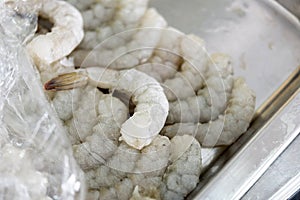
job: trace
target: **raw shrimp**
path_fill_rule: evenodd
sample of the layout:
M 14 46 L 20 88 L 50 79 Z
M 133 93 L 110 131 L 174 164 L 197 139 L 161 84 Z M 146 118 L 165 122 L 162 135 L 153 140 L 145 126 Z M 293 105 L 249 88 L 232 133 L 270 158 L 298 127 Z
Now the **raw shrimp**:
M 132 196 L 133 199 L 138 197 L 148 199 L 183 199 L 195 187 L 198 182 L 202 166 L 201 163 L 201 148 L 197 140 L 191 136 L 186 135 L 184 136 L 176 136 L 170 142 L 167 137 L 159 136 L 149 145 L 140 152 L 129 147 L 128 145 L 120 144 L 119 149 L 112 157 L 107 160 L 114 160 L 114 165 L 102 165 L 97 168 L 93 168 L 86 171 L 87 183 L 93 194 L 104 199 L 128 199 Z
M 219 115 L 223 113 L 226 108 L 229 96 L 230 97 L 233 85 L 233 72 L 230 57 L 220 53 L 218 54 L 213 54 L 207 71 L 204 75 L 205 79 L 205 87 L 197 91 L 197 95 L 192 96 L 182 100 L 180 100 L 170 103 L 170 109 L 167 121 L 167 124 L 191 122 L 206 122 L 211 120 L 215 120 Z M 201 77 L 200 73 L 197 75 Z
M 72 61 L 67 59 L 66 56 L 70 54 L 76 47 L 81 41 L 83 37 L 83 21 L 80 13 L 71 5 L 65 2 L 56 0 L 41 0 L 41 8 L 39 11 L 39 15 L 52 22 L 53 22 L 53 26 L 50 32 L 44 33 L 36 33 L 32 41 L 27 44 L 27 49 L 33 61 L 37 68 L 40 73 L 41 82 L 43 83 L 47 80 L 56 75 L 60 73 L 65 73 L 71 70 L 74 65 Z M 48 92 L 47 94 L 50 99 L 54 97 L 53 93 Z
M 207 147 L 211 147 L 223 145 L 229 145 L 233 143 L 240 135 L 246 131 L 253 116 L 255 108 L 255 95 L 251 89 L 246 85 L 245 81 L 241 78 L 236 78 L 234 82 L 232 93 L 228 103 L 228 106 L 223 114 L 219 116 L 216 120 L 205 123 L 177 123 L 173 125 L 166 126 L 162 132 L 169 137 L 173 137 L 176 135 L 183 135 L 187 134 L 195 136 L 200 142 L 203 146 Z
M 159 41 L 161 33 L 161 28 L 166 27 L 166 23 L 163 17 L 158 14 L 156 10 L 152 9 L 148 9 L 145 13 L 140 22 L 140 26 L 114 35 L 101 43 L 97 43 L 95 38 L 91 39 L 91 41 L 95 48 L 91 50 L 92 49 L 79 49 L 74 51 L 72 55 L 74 57 L 76 66 L 87 67 L 94 66 L 105 67 L 109 67 L 115 69 L 127 69 L 137 65 L 146 60 L 152 55 L 153 49 Z M 130 40 L 123 38 L 128 36 L 132 36 Z
M 153 56 L 146 61 L 137 65 L 133 65 L 131 66 L 153 77 L 162 84 L 167 97 L 170 102 L 180 99 L 184 99 L 188 97 L 195 96 L 196 92 L 204 86 L 205 73 L 207 69 L 208 55 L 205 49 L 203 40 L 193 35 L 186 35 L 173 28 L 169 27 L 166 29 L 161 30 L 161 38 L 157 46 L 154 47 Z
M 124 0 L 120 1 L 112 0 L 94 1 L 96 0 L 81 1 L 67 0 L 79 9 L 83 15 L 85 35 L 83 41 L 71 56 L 74 60 L 76 66 L 96 66 L 106 67 L 110 65 L 115 68 L 130 68 L 149 58 L 152 54 L 153 50 L 149 47 L 155 47 L 159 40 L 161 32 L 160 29 L 166 27 L 166 22 L 163 17 L 158 14 L 155 9 L 147 9 L 148 0 L 141 0 L 137 1 L 133 0 Z
M 167 121 L 168 124 L 183 122 L 205 122 L 216 119 L 219 115 L 223 113 L 227 105 L 228 99 L 230 96 L 233 85 L 233 71 L 230 57 L 221 53 L 217 53 L 209 56 L 205 49 L 204 42 L 196 36 L 192 35 L 186 35 L 172 28 L 168 28 L 162 32 L 162 38 L 154 52 L 154 56 L 147 63 L 137 66 L 136 69 L 144 72 L 158 80 L 164 88 L 164 91 L 170 103 L 170 109 Z
M 161 186 L 161 193 L 162 199 L 184 199 L 196 186 L 199 181 L 199 179 L 201 172 L 202 166 L 201 151 L 201 147 L 198 141 L 194 137 L 186 135 L 181 136 L 176 136 L 171 139 L 171 164 L 168 166 L 163 178 L 163 183 Z
M 135 112 L 126 122 L 122 124 L 120 140 L 124 140 L 129 145 L 137 149 L 141 149 L 151 143 L 163 127 L 168 114 L 169 105 L 162 88 L 159 83 L 152 78 L 143 73 L 133 69 L 121 71 L 107 70 L 96 67 L 91 67 L 83 71 L 75 72 L 61 75 L 45 84 L 45 88 L 48 90 L 66 90 L 90 84 L 97 87 L 116 90 L 124 92 L 132 96 L 132 102 L 136 105 Z
M 179 69 L 183 59 L 180 55 L 180 48 L 178 44 L 178 40 L 182 37 L 183 33 L 181 33 L 177 30 L 169 27 L 162 30 L 161 37 L 159 41 L 153 52 L 153 55 L 144 63 L 140 63 L 140 65 L 136 66 L 136 69 L 145 73 L 153 77 L 158 81 L 162 83 L 167 79 L 173 78 Z
M 55 105 L 61 108 L 59 116 L 64 118 L 67 123 L 66 127 L 69 127 L 70 122 L 79 124 L 77 126 L 69 130 L 69 135 L 72 139 L 74 155 L 79 165 L 85 172 L 89 190 L 87 198 L 94 199 L 122 199 L 126 200 L 131 198 L 134 187 L 138 185 L 142 188 L 158 188 L 161 184 L 162 177 L 169 162 L 170 150 L 170 142 L 167 137 L 158 135 L 151 144 L 139 151 L 129 146 L 123 141 L 119 142 L 121 124 L 125 122 L 129 112 L 125 104 L 110 94 L 104 94 L 91 86 L 75 89 L 73 94 L 68 91 L 62 91 L 57 94 L 53 100 Z M 69 104 L 73 106 L 61 107 L 65 104 Z M 73 112 L 73 116 L 70 118 L 69 114 Z M 88 127 L 84 124 L 90 121 Z M 67 98 L 62 101 L 64 94 Z M 156 194 L 160 195 L 159 190 Z M 72 95 L 75 97 L 73 100 Z
M 87 199 L 102 199 L 117 200 L 122 199 L 126 200 L 138 196 L 134 192 L 134 188 L 138 188 L 139 196 L 146 198 L 161 199 L 183 198 L 196 186 L 201 169 L 201 163 L 200 144 L 191 136 L 177 136 L 170 142 L 167 137 L 159 135 L 147 146 L 140 150 L 131 147 L 123 141 L 119 142 L 121 125 L 127 120 L 128 109 L 122 102 L 114 97 L 110 94 L 103 94 L 99 91 L 91 86 L 75 89 L 72 99 L 69 91 L 62 91 L 57 93 L 61 95 L 66 95 L 69 97 L 63 101 L 61 96 L 56 95 L 54 99 L 55 105 L 67 110 L 59 112 L 59 116 L 64 117 L 65 121 L 77 122 L 79 128 L 89 121 L 94 122 L 96 118 L 96 123 L 92 128 L 85 126 L 89 133 L 80 134 L 84 130 L 70 131 L 69 136 L 73 134 L 73 142 L 74 155 L 81 168 L 85 171 L 85 173 L 89 190 Z M 172 193 L 174 179 L 178 180 L 185 185 L 181 185 Z M 110 79 L 115 80 L 112 76 L 108 77 L 103 81 L 101 76 L 96 80 L 102 81 L 105 86 Z M 72 100 L 74 101 L 72 106 L 63 107 L 58 105 L 71 104 Z M 73 108 L 73 119 L 70 120 L 70 112 Z M 82 97 L 78 97 L 78 93 L 81 93 Z M 94 79 L 99 76 L 93 75 Z
M 205 49 L 203 41 L 196 36 L 192 35 L 185 35 L 173 29 L 169 29 L 162 32 L 163 37 L 168 39 L 160 43 L 154 52 L 155 56 L 148 61 L 152 64 L 143 64 L 136 68 L 154 77 L 160 82 L 169 101 L 169 114 L 166 123 L 167 125 L 161 133 L 173 138 L 176 134 L 182 135 L 186 134 L 195 135 L 202 145 L 211 147 L 215 145 L 228 145 L 232 143 L 248 128 L 254 112 L 255 106 L 255 95 L 247 86 L 244 81 L 234 82 L 232 63 L 230 57 L 224 54 L 216 53 L 209 56 Z M 226 129 L 226 134 L 221 134 L 222 130 L 221 123 L 225 119 L 225 128 L 236 124 L 233 119 L 238 119 L 236 111 L 232 112 L 232 107 L 237 106 L 231 104 L 241 104 L 248 109 L 242 109 L 238 114 L 243 116 L 236 127 L 231 130 Z M 245 96 L 248 100 L 244 102 L 233 100 L 238 98 L 239 92 Z M 184 129 L 198 123 L 200 128 L 191 134 L 191 129 Z M 216 129 L 218 123 L 219 132 L 208 130 L 209 126 L 212 130 Z M 215 138 L 218 133 L 222 136 L 220 139 Z M 198 130 L 202 134 L 196 134 Z M 152 68 L 145 67 L 150 65 Z M 152 60 L 156 62 L 151 63 Z M 204 140 L 204 134 L 206 139 Z
M 82 43 L 78 46 L 77 50 L 81 49 L 84 50 L 91 50 L 93 49 L 102 42 L 111 36 L 127 30 L 139 27 L 142 19 L 147 9 L 148 0 L 138 0 L 140 1 L 132 0 L 90 0 L 65 0 L 75 6 L 82 13 L 84 24 L 85 35 Z M 115 48 L 117 44 L 117 46 L 121 46 L 133 36 L 131 35 L 123 35 L 123 37 L 116 41 L 119 43 L 110 43 L 109 48 Z
M 204 42 L 199 38 L 193 35 L 186 35 L 179 32 L 180 36 L 174 43 L 178 43 L 177 44 L 179 51 L 179 56 L 181 56 L 182 60 L 174 77 L 164 80 L 163 83 L 165 90 L 166 95 L 169 101 L 181 100 L 195 95 L 197 90 L 198 90 L 203 86 L 205 77 L 204 76 L 205 71 L 206 73 L 207 67 L 208 55 L 205 49 Z M 185 89 L 179 89 L 183 87 Z
M 83 37 L 83 23 L 81 15 L 76 9 L 69 4 L 65 2 L 56 0 L 42 0 L 42 5 L 39 11 L 39 15 L 49 19 L 50 21 L 54 23 L 53 27 L 50 32 L 46 34 L 38 35 L 27 45 L 27 48 L 34 61 L 39 67 L 41 63 L 46 64 L 50 64 L 61 59 L 66 56 L 70 54 L 75 48 L 79 44 Z

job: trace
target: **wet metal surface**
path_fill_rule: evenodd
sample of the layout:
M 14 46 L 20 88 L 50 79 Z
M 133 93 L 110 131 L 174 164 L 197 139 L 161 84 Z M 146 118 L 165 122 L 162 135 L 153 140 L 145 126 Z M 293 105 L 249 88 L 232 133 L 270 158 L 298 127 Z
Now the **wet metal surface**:
M 221 52 L 226 53 L 232 56 L 234 63 L 234 68 L 235 74 L 246 78 L 247 82 L 257 95 L 257 107 L 259 107 L 286 79 L 300 64 L 300 27 L 297 20 L 278 7 L 274 1 L 262 0 L 255 0 L 251 1 L 245 0 L 191 0 L 187 1 L 177 0 L 152 0 L 152 5 L 158 9 L 166 19 L 170 25 L 175 27 L 186 33 L 192 33 L 198 35 L 206 41 L 207 48 L 210 53 L 217 52 Z

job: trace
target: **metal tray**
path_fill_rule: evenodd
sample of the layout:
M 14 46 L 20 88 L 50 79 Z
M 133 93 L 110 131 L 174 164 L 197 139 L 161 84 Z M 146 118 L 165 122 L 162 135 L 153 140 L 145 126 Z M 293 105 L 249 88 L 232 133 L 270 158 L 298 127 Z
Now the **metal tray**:
M 223 52 L 232 56 L 236 76 L 244 76 L 247 82 L 257 95 L 257 110 L 252 124 L 246 134 L 230 147 L 225 148 L 203 149 L 204 171 L 199 184 L 195 191 L 190 194 L 188 199 L 263 199 L 272 198 L 282 199 L 296 191 L 300 186 L 300 145 L 300 137 L 296 137 L 300 131 L 300 93 L 298 89 L 300 85 L 300 24 L 297 18 L 277 2 L 272 0 L 191 0 L 187 1 L 177 0 L 152 0 L 151 5 L 159 10 L 169 23 L 169 25 L 177 28 L 186 33 L 193 33 L 200 36 L 206 41 L 206 45 L 209 52 Z

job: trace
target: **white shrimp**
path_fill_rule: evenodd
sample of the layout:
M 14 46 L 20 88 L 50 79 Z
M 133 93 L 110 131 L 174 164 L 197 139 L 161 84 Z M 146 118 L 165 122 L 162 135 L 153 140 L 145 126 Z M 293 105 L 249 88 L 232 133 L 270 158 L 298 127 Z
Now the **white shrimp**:
M 154 48 L 159 41 L 161 34 L 161 28 L 166 27 L 166 22 L 162 16 L 158 14 L 155 9 L 148 9 L 145 13 L 141 20 L 140 25 L 134 29 L 125 30 L 125 31 L 118 34 L 114 35 L 101 43 L 97 43 L 96 39 L 92 36 L 91 42 L 95 47 L 93 50 L 89 49 L 79 49 L 74 51 L 71 56 L 74 57 L 74 61 L 76 66 L 87 67 L 93 66 L 106 67 L 110 67 L 114 69 L 127 69 L 137 65 L 150 58 L 152 54 Z M 130 39 L 123 39 L 130 36 Z
M 158 45 L 158 49 L 154 51 L 154 57 L 149 60 L 150 64 L 146 63 L 136 68 L 154 77 L 162 84 L 165 93 L 170 103 L 169 108 L 169 113 L 166 124 L 171 126 L 165 127 L 163 133 L 167 132 L 167 136 L 172 137 L 177 134 L 188 134 L 195 135 L 202 145 L 209 146 L 230 144 L 244 132 L 248 127 L 254 112 L 255 102 L 255 94 L 243 83 L 241 87 L 245 90 L 244 93 L 245 97 L 251 99 L 242 104 L 250 108 L 243 111 L 248 114 L 243 120 L 244 123 L 239 123 L 239 129 L 233 129 L 231 133 L 226 134 L 217 141 L 215 134 L 210 131 L 206 134 L 209 124 L 211 129 L 217 129 L 221 123 L 222 116 L 229 112 L 231 104 L 236 104 L 236 101 L 229 100 L 235 98 L 237 88 L 233 94 L 234 83 L 233 70 L 230 57 L 221 53 L 217 53 L 210 56 L 206 53 L 203 41 L 197 37 L 192 35 L 187 36 L 173 29 L 168 29 L 162 32 L 164 38 L 170 37 Z M 201 128 L 197 131 L 203 133 L 197 135 L 192 131 L 185 132 L 185 127 L 193 126 L 194 123 L 198 123 Z M 204 134 L 207 135 L 205 141 L 203 141 Z M 212 141 L 208 138 L 214 138 L 215 142 Z M 229 121 L 225 126 L 230 126 Z M 234 87 L 239 87 L 236 83 Z
M 94 168 L 97 168 L 101 164 L 107 163 L 110 158 L 119 150 L 117 138 L 120 137 L 120 126 L 127 120 L 128 109 L 120 100 L 110 95 L 102 95 L 96 88 L 91 90 L 88 94 L 95 95 L 95 99 L 89 98 L 89 96 L 85 96 L 83 97 L 88 98 L 86 106 L 80 105 L 81 109 L 86 112 L 88 110 L 90 115 L 86 115 L 78 109 L 74 113 L 69 133 L 73 139 L 73 144 L 74 155 L 78 163 L 83 170 Z M 95 110 L 87 108 L 87 104 L 95 106 Z M 76 123 L 77 120 L 78 125 L 74 127 L 74 122 Z M 84 125 L 88 121 L 88 127 Z M 92 103 L 95 100 L 100 102 Z
M 198 141 L 194 137 L 187 135 L 181 136 L 176 136 L 171 139 L 171 157 L 170 155 L 171 164 L 167 168 L 163 177 L 163 183 L 160 188 L 161 192 L 162 199 L 184 199 L 197 185 L 202 168 L 201 147 Z
M 170 137 L 174 137 L 176 135 L 182 135 L 187 134 L 195 136 L 202 145 L 206 147 L 211 147 L 223 145 L 229 145 L 233 143 L 240 135 L 246 131 L 249 125 L 254 113 L 255 109 L 255 95 L 253 91 L 247 86 L 245 82 L 242 78 L 237 78 L 239 79 L 235 79 L 231 96 L 229 100 L 228 105 L 223 115 L 220 115 L 216 120 L 205 123 L 177 123 L 173 125 L 165 126 L 162 133 Z
M 206 72 L 207 68 L 208 55 L 205 49 L 204 43 L 201 39 L 196 36 L 192 35 L 186 35 L 182 33 L 177 33 L 182 35 L 180 37 L 177 41 L 173 41 L 178 44 L 177 45 L 179 49 L 179 55 L 183 60 L 178 67 L 178 70 L 174 77 L 164 80 L 163 83 L 165 90 L 166 95 L 169 101 L 174 101 L 180 99 L 184 99 L 195 95 L 196 91 L 200 89 L 203 85 L 205 80 L 204 73 Z
M 206 122 L 211 120 L 215 120 L 219 115 L 223 113 L 226 108 L 228 100 L 230 96 L 232 90 L 233 84 L 233 69 L 232 69 L 230 57 L 226 55 L 218 53 L 211 55 L 211 60 L 208 66 L 208 70 L 204 73 L 205 83 L 205 87 L 197 91 L 197 95 L 192 96 L 182 100 L 180 100 L 170 103 L 170 109 L 167 121 L 168 124 L 178 123 L 193 122 Z M 200 78 L 201 76 L 199 73 L 198 75 Z
M 95 165 L 90 169 L 86 171 L 87 183 L 93 196 L 95 195 L 99 198 L 104 199 L 110 199 L 114 200 L 121 199 L 139 198 L 166 199 L 164 200 L 177 199 L 182 199 L 195 188 L 198 182 L 202 167 L 201 160 L 201 147 L 198 141 L 192 136 L 185 135 L 174 137 L 170 142 L 168 138 L 159 135 L 152 143 L 140 152 L 121 143 L 117 150 L 108 160 L 107 164 L 98 166 L 96 169 Z M 127 173 L 130 172 L 142 172 L 140 173 Z M 109 160 L 113 161 L 113 166 Z M 98 199 L 95 197 L 92 199 Z
M 113 35 L 133 28 L 137 28 L 141 24 L 141 20 L 145 14 L 146 10 L 147 10 L 148 0 L 138 0 L 140 1 L 132 0 L 83 0 L 65 0 L 76 7 L 77 7 L 82 14 L 84 23 L 85 36 L 82 42 L 77 49 L 92 50 L 98 45 L 106 39 Z M 110 48 L 115 48 L 116 45 L 121 46 L 125 42 L 129 40 L 133 35 L 121 35 L 124 36 L 117 41 L 120 43 L 109 43 L 113 46 L 106 46 Z
M 89 189 L 87 198 L 92 199 L 130 199 L 134 186 L 139 185 L 144 188 L 149 189 L 149 185 L 158 188 L 161 183 L 162 176 L 169 162 L 170 148 L 170 142 L 167 137 L 158 135 L 151 144 L 139 151 L 127 145 L 124 141 L 118 142 L 120 135 L 120 127 L 126 120 L 129 112 L 124 103 L 110 94 L 102 94 L 98 89 L 88 86 L 84 88 L 80 88 L 70 91 L 66 91 L 58 92 L 53 101 L 60 117 L 65 123 L 69 131 L 68 135 L 73 144 L 74 155 L 79 165 L 85 172 L 87 183 Z M 77 123 L 77 126 L 72 125 Z
M 52 77 L 61 73 L 65 73 L 70 71 L 74 65 L 72 61 L 67 59 L 66 56 L 70 54 L 76 47 L 81 41 L 83 37 L 83 21 L 80 13 L 71 5 L 65 2 L 56 0 L 41 0 L 41 7 L 39 11 L 39 15 L 52 22 L 53 26 L 49 33 L 47 29 L 44 33 L 38 32 L 35 35 L 32 41 L 27 44 L 27 49 L 30 55 L 40 74 L 41 82 L 43 83 L 48 80 Z M 53 98 L 55 94 L 51 92 L 47 92 L 48 97 L 51 99 Z
M 168 27 L 168 28 L 161 30 L 162 31 L 160 40 L 153 52 L 153 55 L 144 63 L 140 63 L 140 65 L 136 66 L 136 69 L 145 73 L 153 77 L 157 80 L 162 83 L 168 79 L 173 78 L 179 69 L 183 59 L 180 55 L 180 46 L 178 43 L 184 34 L 173 28 Z
M 109 64 L 116 68 L 129 68 L 140 63 L 141 61 L 146 60 L 151 56 L 153 50 L 148 47 L 155 47 L 160 37 L 160 28 L 166 27 L 166 21 L 153 9 L 147 9 L 148 0 L 124 0 L 120 1 L 112 0 L 99 1 L 93 0 L 84 1 L 72 0 L 67 0 L 79 9 L 83 15 L 85 35 L 83 41 L 73 53 L 70 57 L 73 57 L 76 66 L 98 66 L 107 67 Z M 147 40 L 143 39 L 147 36 Z
M 128 95 L 132 95 L 132 101 L 136 106 L 134 114 L 126 122 L 122 124 L 120 140 L 124 140 L 129 145 L 137 149 L 141 149 L 151 143 L 153 139 L 157 136 L 163 127 L 167 117 L 169 108 L 168 102 L 159 83 L 152 78 L 143 73 L 133 69 L 120 71 L 108 70 L 96 67 L 92 67 L 85 70 L 61 75 L 45 84 L 45 88 L 48 90 L 65 90 L 83 86 L 89 84 L 102 88 L 121 91 L 127 93 Z
M 161 31 L 161 38 L 158 44 L 154 48 L 153 55 L 146 62 L 137 64 L 135 68 L 153 77 L 161 83 L 164 88 L 165 94 L 170 102 L 180 99 L 185 99 L 188 97 L 195 96 L 196 92 L 203 87 L 205 79 L 205 73 L 207 70 L 208 55 L 205 49 L 203 40 L 193 35 L 187 35 L 173 28 L 169 27 Z
M 170 124 L 182 122 L 205 122 L 216 119 L 219 115 L 223 113 L 227 105 L 228 99 L 230 96 L 233 85 L 233 70 L 231 64 L 231 60 L 229 56 L 219 53 L 209 56 L 206 51 L 202 40 L 196 36 L 192 35 L 186 35 L 174 29 L 170 28 L 163 31 L 161 41 L 154 52 L 155 55 L 147 63 L 137 66 L 136 69 L 144 72 L 151 76 L 155 77 L 162 85 L 165 93 L 170 103 L 170 110 L 166 124 Z
M 99 191 L 99 195 L 101 199 L 106 199 L 113 200 L 122 199 L 126 200 L 131 198 L 135 185 L 143 190 L 142 196 L 150 196 L 155 195 L 157 200 L 160 196 L 159 188 L 162 183 L 162 178 L 169 162 L 170 152 L 170 142 L 167 137 L 159 135 L 151 144 L 140 151 L 132 148 L 123 142 L 122 141 L 111 157 L 109 157 L 105 163 L 99 164 L 95 167 L 86 170 L 87 183 L 90 190 Z M 155 191 L 155 194 L 151 193 Z
M 68 55 L 73 51 L 83 38 L 83 21 L 81 15 L 74 7 L 67 3 L 62 1 L 54 0 L 42 0 L 42 5 L 39 11 L 39 15 L 49 19 L 54 25 L 49 33 L 36 36 L 27 46 L 27 48 L 35 63 L 40 67 L 40 63 L 46 64 L 50 64 L 54 62 L 59 60 Z

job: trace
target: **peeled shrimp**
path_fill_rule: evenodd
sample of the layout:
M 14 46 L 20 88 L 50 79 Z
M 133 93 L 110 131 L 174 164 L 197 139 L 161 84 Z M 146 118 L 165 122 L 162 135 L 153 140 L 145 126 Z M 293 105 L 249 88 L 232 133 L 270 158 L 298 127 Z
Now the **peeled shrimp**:
M 102 67 L 110 67 L 114 69 L 126 69 L 131 68 L 150 58 L 152 54 L 154 48 L 157 44 L 160 38 L 161 32 L 161 28 L 166 27 L 166 22 L 162 16 L 158 14 L 155 9 L 148 9 L 141 20 L 139 27 L 122 32 L 117 34 L 110 37 L 106 40 L 100 43 L 97 43 L 96 39 L 92 37 L 91 41 L 95 48 L 91 50 L 92 49 L 80 49 L 73 51 L 72 56 L 74 57 L 75 65 L 83 67 L 97 66 Z M 133 37 L 128 40 L 123 41 L 128 35 Z
M 50 64 L 61 59 L 66 56 L 70 54 L 80 42 L 83 37 L 83 21 L 81 15 L 74 7 L 67 3 L 62 1 L 54 0 L 42 0 L 42 5 L 39 11 L 39 15 L 49 19 L 54 25 L 50 32 L 46 34 L 38 35 L 27 45 L 27 48 L 34 61 L 38 66 L 42 63 L 46 64 Z
M 143 73 L 133 69 L 120 71 L 108 70 L 96 67 L 93 67 L 80 71 L 61 75 L 51 80 L 44 85 L 47 90 L 66 90 L 71 89 L 89 84 L 97 87 L 121 91 L 133 96 L 131 98 L 136 107 L 133 116 L 123 123 L 121 127 L 121 135 L 120 140 L 124 140 L 129 145 L 137 149 L 141 149 L 151 143 L 153 139 L 157 136 L 163 127 L 167 117 L 169 108 L 168 102 L 159 83 L 152 78 Z
M 219 115 L 223 113 L 226 108 L 227 104 L 233 85 L 233 78 L 232 74 L 233 72 L 230 57 L 219 53 L 211 55 L 211 60 L 208 66 L 208 71 L 204 74 L 205 82 L 205 87 L 197 91 L 197 95 L 194 95 L 185 99 L 176 101 L 170 103 L 170 109 L 167 121 L 168 124 L 190 122 L 206 122 L 211 120 L 215 120 Z M 201 77 L 200 73 L 197 75 Z
M 145 13 L 147 9 L 148 0 L 138 0 L 140 1 L 132 0 L 76 0 L 65 0 L 75 6 L 82 14 L 84 23 L 85 36 L 82 42 L 78 47 L 77 50 L 91 50 L 93 49 L 102 42 L 107 39 L 111 36 L 130 29 L 138 28 Z M 130 40 L 133 35 L 126 35 L 126 37 L 119 38 L 118 43 L 110 43 L 109 48 L 113 48 L 117 45 L 123 46 L 126 41 Z
M 237 78 L 239 79 L 235 79 L 231 96 L 228 103 L 228 106 L 223 114 L 219 116 L 216 120 L 205 123 L 177 123 L 173 125 L 165 126 L 162 133 L 170 137 L 174 137 L 176 135 L 186 135 L 184 134 L 193 135 L 204 147 L 211 147 L 225 145 L 229 145 L 233 143 L 240 135 L 246 131 L 253 116 L 255 108 L 255 95 L 251 89 L 247 86 L 245 82 L 242 78 Z

